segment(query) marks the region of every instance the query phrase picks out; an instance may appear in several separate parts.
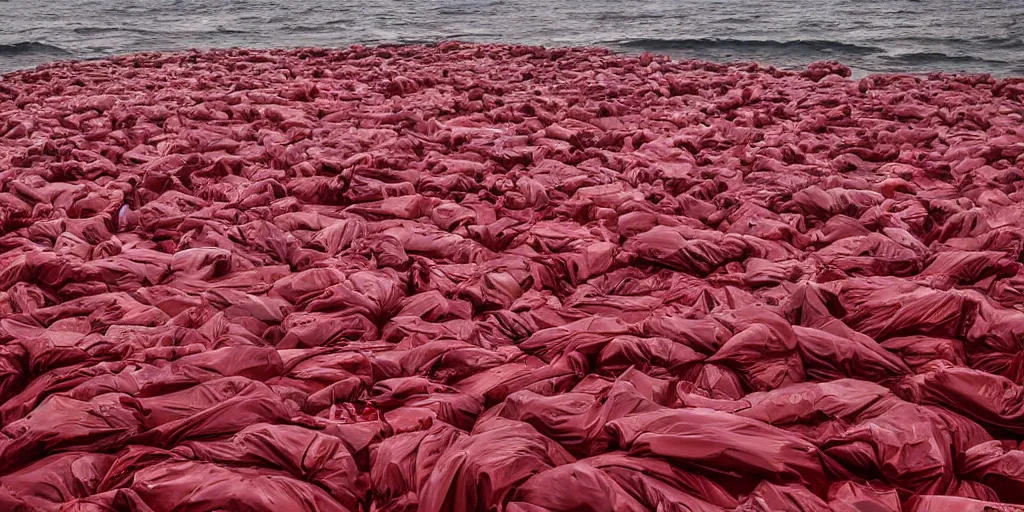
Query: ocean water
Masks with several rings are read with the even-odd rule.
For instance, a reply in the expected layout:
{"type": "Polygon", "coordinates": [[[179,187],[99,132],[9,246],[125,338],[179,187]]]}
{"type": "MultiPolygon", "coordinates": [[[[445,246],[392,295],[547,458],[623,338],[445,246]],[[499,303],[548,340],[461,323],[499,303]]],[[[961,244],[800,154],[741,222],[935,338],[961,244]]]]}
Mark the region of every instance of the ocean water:
{"type": "Polygon", "coordinates": [[[234,47],[346,46],[352,44],[405,44],[451,40],[518,43],[558,46],[599,45],[623,52],[653,51],[677,58],[694,58],[718,61],[756,61],[783,67],[799,67],[818,60],[840,60],[860,74],[883,72],[965,72],[1012,76],[1024,75],[1024,0],[879,0],[870,2],[849,0],[432,0],[306,0],[278,1],[142,0],[130,3],[117,0],[0,0],[0,72],[22,69],[57,60],[88,59],[139,51],[234,47]]]}

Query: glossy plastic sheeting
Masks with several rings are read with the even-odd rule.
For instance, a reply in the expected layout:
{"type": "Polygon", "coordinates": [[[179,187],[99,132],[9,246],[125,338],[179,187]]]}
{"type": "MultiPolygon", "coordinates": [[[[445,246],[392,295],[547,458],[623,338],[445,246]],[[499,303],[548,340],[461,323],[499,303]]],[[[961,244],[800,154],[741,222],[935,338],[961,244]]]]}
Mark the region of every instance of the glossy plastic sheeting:
{"type": "Polygon", "coordinates": [[[850,82],[847,68],[828,62],[797,72],[575,50],[448,44],[431,47],[147,54],[94,62],[57,64],[8,75],[0,83],[0,510],[135,511],[238,510],[397,511],[861,511],[1020,510],[1024,500],[1024,281],[1019,276],[1024,226],[1024,82],[976,77],[876,76],[850,82]]]}

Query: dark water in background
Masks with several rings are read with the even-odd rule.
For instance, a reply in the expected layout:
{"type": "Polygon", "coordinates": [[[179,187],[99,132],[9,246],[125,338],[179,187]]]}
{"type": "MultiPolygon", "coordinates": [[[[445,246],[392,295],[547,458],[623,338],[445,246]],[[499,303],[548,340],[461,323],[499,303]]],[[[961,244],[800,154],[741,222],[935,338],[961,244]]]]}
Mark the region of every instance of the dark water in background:
{"type": "Polygon", "coordinates": [[[980,72],[1001,75],[1024,75],[1024,0],[786,0],[477,0],[455,1],[405,0],[297,0],[287,1],[145,0],[130,2],[119,0],[0,0],[0,72],[29,67],[56,60],[88,59],[138,51],[243,46],[247,47],[344,46],[351,44],[417,43],[451,39],[479,42],[510,42],[556,46],[599,45],[625,52],[652,51],[678,57],[722,61],[753,60],[780,66],[800,66],[818,60],[838,59],[861,74],[872,72],[980,72]]]}

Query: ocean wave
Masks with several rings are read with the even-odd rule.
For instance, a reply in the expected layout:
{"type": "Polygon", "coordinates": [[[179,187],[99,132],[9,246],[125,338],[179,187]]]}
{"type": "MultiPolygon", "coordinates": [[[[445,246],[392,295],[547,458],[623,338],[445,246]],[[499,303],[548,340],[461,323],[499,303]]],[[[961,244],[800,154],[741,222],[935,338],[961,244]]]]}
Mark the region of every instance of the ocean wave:
{"type": "Polygon", "coordinates": [[[91,35],[107,33],[114,32],[121,32],[125,29],[114,27],[94,27],[90,26],[88,27],[77,27],[71,30],[76,34],[81,35],[91,35]]]}
{"type": "Polygon", "coordinates": [[[0,44],[0,55],[5,56],[11,56],[31,54],[48,54],[67,55],[71,53],[57,46],[46,43],[30,41],[24,41],[10,44],[0,44]]]}
{"type": "Polygon", "coordinates": [[[227,34],[248,34],[249,32],[244,30],[220,27],[214,27],[208,30],[156,30],[139,28],[117,27],[79,27],[72,29],[74,33],[80,35],[95,35],[109,33],[119,33],[149,35],[175,36],[190,35],[227,34]]]}
{"type": "Polygon", "coordinates": [[[903,36],[872,39],[875,44],[880,43],[887,47],[897,47],[902,44],[908,43],[936,47],[946,47],[953,48],[967,46],[975,46],[981,48],[993,48],[1012,49],[1024,46],[1024,38],[1016,37],[989,36],[947,37],[915,36],[903,36]]]}
{"type": "Polygon", "coordinates": [[[746,40],[722,38],[657,39],[651,38],[640,38],[627,40],[606,42],[622,47],[658,51],[683,50],[726,49],[746,50],[751,49],[785,49],[809,52],[833,52],[847,54],[869,55],[886,52],[882,48],[825,40],[800,40],[788,41],[766,40],[746,40]]]}
{"type": "Polygon", "coordinates": [[[939,52],[915,52],[896,55],[883,56],[884,60],[895,63],[916,65],[921,64],[928,64],[940,62],[973,63],[1004,64],[1010,64],[1006,60],[990,59],[966,55],[951,55],[939,52]]]}

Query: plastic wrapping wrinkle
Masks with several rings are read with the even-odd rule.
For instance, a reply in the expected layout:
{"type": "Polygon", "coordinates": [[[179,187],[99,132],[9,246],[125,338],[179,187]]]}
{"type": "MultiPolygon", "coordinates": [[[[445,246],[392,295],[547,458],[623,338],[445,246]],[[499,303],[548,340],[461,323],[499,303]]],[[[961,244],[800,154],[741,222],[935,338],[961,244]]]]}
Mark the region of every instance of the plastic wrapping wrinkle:
{"type": "Polygon", "coordinates": [[[394,47],[149,53],[21,70],[0,79],[0,511],[176,512],[205,510],[398,512],[721,511],[1018,511],[1024,503],[1024,283],[1019,276],[1024,237],[1024,87],[1017,78],[875,75],[852,81],[841,63],[817,63],[802,71],[616,54],[597,49],[447,43],[394,47]]]}

